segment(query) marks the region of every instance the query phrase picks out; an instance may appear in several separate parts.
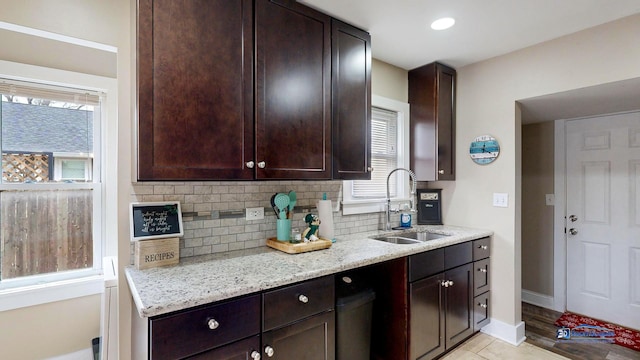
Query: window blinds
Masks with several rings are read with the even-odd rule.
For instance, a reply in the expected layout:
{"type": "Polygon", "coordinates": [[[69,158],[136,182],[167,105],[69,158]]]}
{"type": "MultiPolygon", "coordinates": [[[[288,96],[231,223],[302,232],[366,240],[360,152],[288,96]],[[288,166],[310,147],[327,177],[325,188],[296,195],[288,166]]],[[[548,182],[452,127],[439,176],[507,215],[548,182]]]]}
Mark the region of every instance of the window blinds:
{"type": "Polygon", "coordinates": [[[91,91],[55,86],[51,86],[40,84],[33,84],[29,82],[14,80],[0,78],[0,94],[23,97],[56,101],[61,102],[98,106],[100,103],[100,93],[91,91]]]}
{"type": "MultiPolygon", "coordinates": [[[[398,158],[397,150],[398,128],[398,116],[397,112],[379,108],[372,107],[371,132],[371,159],[373,170],[371,174],[371,180],[358,180],[353,182],[352,193],[352,197],[361,199],[374,198],[386,198],[386,184],[387,176],[391,170],[397,168],[398,158]]],[[[389,189],[392,197],[396,197],[396,178],[395,176],[390,179],[389,189]]]]}

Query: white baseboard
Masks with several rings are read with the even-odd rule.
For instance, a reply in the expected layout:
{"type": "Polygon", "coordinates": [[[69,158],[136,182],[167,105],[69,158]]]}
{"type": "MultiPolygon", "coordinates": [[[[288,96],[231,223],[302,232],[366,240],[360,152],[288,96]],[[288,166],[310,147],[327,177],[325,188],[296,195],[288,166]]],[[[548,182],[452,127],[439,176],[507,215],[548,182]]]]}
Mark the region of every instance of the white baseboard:
{"type": "Polygon", "coordinates": [[[76,352],[63,355],[49,358],[46,360],[93,360],[94,357],[92,348],[87,348],[76,352]]]}
{"type": "Polygon", "coordinates": [[[524,302],[541,307],[549,309],[554,309],[554,300],[553,296],[546,295],[535,292],[528,290],[522,289],[521,294],[521,300],[524,302]]]}
{"type": "Polygon", "coordinates": [[[493,337],[500,339],[509,343],[516,346],[520,345],[526,339],[525,334],[525,323],[521,322],[514,326],[500,321],[492,318],[489,324],[485,326],[480,331],[484,333],[493,337]]]}

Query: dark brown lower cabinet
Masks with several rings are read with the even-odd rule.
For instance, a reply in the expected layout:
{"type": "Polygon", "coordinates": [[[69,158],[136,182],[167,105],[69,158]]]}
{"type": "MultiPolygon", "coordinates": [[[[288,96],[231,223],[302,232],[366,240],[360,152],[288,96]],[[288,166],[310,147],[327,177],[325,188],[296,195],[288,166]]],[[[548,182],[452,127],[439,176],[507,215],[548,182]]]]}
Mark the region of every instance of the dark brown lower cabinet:
{"type": "Polygon", "coordinates": [[[209,351],[187,358],[190,360],[252,360],[256,359],[256,354],[260,354],[260,336],[255,336],[250,338],[243,340],[209,351]]]}
{"type": "Polygon", "coordinates": [[[449,286],[444,288],[445,306],[445,318],[446,330],[445,349],[449,349],[470,336],[473,332],[473,314],[474,310],[473,303],[473,283],[472,264],[467,264],[444,272],[445,281],[449,281],[449,286]]]}
{"type": "Polygon", "coordinates": [[[410,359],[416,359],[425,360],[437,357],[471,335],[474,331],[473,312],[473,288],[472,267],[470,263],[439,274],[411,283],[409,292],[410,320],[410,359]]]}
{"type": "Polygon", "coordinates": [[[409,291],[411,316],[410,321],[410,359],[431,359],[441,354],[445,351],[445,337],[444,339],[445,328],[444,307],[442,289],[442,284],[444,281],[444,272],[412,283],[411,282],[409,291]]]}
{"type": "Polygon", "coordinates": [[[303,359],[308,360],[335,360],[335,318],[334,311],[329,311],[277,329],[264,332],[262,336],[263,342],[263,350],[262,357],[277,360],[303,359]]]}

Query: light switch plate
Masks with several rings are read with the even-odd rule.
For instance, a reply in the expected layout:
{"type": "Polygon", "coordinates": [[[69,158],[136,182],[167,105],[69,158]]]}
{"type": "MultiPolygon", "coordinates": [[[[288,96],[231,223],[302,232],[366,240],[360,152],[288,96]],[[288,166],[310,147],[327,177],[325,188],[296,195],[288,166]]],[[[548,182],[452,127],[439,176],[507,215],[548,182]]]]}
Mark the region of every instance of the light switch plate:
{"type": "Polygon", "coordinates": [[[493,196],[493,206],[496,207],[508,207],[508,193],[494,193],[493,196]]]}
{"type": "Polygon", "coordinates": [[[545,202],[547,206],[554,206],[555,204],[555,195],[553,194],[545,194],[545,202]]]}

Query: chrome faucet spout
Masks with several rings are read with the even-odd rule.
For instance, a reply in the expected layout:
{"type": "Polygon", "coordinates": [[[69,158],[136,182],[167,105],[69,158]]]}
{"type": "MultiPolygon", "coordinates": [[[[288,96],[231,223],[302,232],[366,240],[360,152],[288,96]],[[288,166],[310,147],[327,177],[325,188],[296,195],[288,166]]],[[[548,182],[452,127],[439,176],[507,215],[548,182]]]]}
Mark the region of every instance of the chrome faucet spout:
{"type": "Polygon", "coordinates": [[[409,175],[412,181],[410,196],[410,201],[411,213],[416,211],[414,199],[415,194],[416,190],[416,177],[413,171],[409,169],[403,168],[396,168],[389,173],[387,177],[386,184],[386,219],[385,230],[391,230],[390,220],[391,206],[391,202],[389,185],[391,176],[397,171],[401,171],[400,170],[408,172],[409,175]]]}

